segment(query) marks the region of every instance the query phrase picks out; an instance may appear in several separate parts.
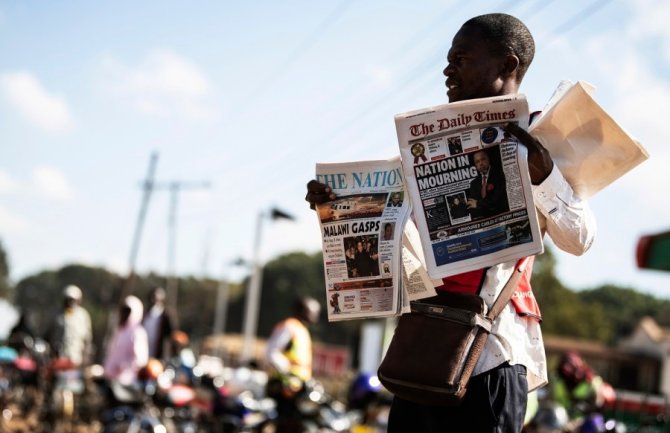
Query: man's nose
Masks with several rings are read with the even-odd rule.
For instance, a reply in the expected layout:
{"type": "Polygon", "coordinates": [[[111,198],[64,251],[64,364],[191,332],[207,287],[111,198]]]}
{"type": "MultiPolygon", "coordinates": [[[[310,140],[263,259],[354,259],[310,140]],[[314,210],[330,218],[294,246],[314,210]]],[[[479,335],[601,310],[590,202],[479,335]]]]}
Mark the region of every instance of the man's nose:
{"type": "Polygon", "coordinates": [[[445,68],[444,67],[443,74],[446,78],[447,77],[453,73],[453,65],[450,63],[449,62],[445,68]]]}

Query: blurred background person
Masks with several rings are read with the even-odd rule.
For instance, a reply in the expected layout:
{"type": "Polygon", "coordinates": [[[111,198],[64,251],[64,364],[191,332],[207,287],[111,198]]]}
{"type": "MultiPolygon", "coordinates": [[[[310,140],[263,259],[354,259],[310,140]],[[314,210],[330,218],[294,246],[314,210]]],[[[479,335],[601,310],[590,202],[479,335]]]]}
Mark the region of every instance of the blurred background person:
{"type": "Polygon", "coordinates": [[[163,360],[168,359],[177,354],[172,334],[177,327],[175,317],[167,308],[165,303],[166,295],[165,289],[161,287],[156,287],[149,294],[146,312],[142,321],[142,324],[147,333],[149,348],[149,357],[163,360]]]}
{"type": "Polygon", "coordinates": [[[107,348],[104,361],[104,374],[107,379],[118,382],[124,385],[132,385],[137,379],[138,372],[149,362],[149,351],[147,334],[141,323],[143,312],[143,303],[136,297],[131,295],[125,298],[119,312],[119,321],[107,348]]]}
{"type": "Polygon", "coordinates": [[[69,285],[64,288],[63,295],[63,310],[57,315],[48,332],[47,338],[55,357],[67,358],[76,367],[87,365],[90,361],[92,350],[92,332],[90,315],[81,305],[83,295],[81,289],[75,285],[69,285]]]}
{"type": "Polygon", "coordinates": [[[276,433],[285,433],[302,432],[300,414],[296,406],[296,398],[304,388],[305,383],[312,378],[312,342],[309,327],[318,322],[321,307],[318,301],[311,297],[301,297],[294,302],[292,315],[276,324],[268,341],[266,351],[266,363],[270,372],[270,376],[267,386],[267,396],[277,401],[277,428],[276,433]]]}
{"type": "Polygon", "coordinates": [[[29,315],[27,311],[22,311],[16,324],[11,329],[7,338],[7,344],[18,352],[30,347],[33,343],[36,336],[35,330],[31,323],[29,315]]]}
{"type": "Polygon", "coordinates": [[[593,411],[600,411],[605,405],[614,401],[616,397],[613,388],[598,375],[576,351],[567,351],[561,358],[556,370],[556,379],[552,384],[552,395],[555,401],[563,405],[572,415],[579,415],[593,411]]]}

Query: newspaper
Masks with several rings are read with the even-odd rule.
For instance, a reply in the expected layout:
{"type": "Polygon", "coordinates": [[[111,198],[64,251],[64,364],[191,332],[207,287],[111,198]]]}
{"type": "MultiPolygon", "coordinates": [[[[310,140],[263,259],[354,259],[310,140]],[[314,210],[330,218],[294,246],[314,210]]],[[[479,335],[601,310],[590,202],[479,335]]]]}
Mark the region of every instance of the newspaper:
{"type": "Polygon", "coordinates": [[[403,234],[402,252],[403,270],[403,286],[404,301],[402,307],[402,314],[410,312],[410,306],[409,301],[415,300],[437,295],[435,287],[442,285],[442,280],[431,280],[426,270],[425,260],[421,246],[419,233],[413,221],[409,219],[406,224],[403,234]]]}
{"type": "Polygon", "coordinates": [[[401,287],[401,246],[403,238],[403,229],[411,208],[405,188],[400,159],[344,163],[316,163],[316,180],[329,186],[337,196],[336,200],[316,206],[321,231],[326,289],[326,302],[329,321],[363,318],[395,316],[401,312],[404,296],[401,287]]]}
{"type": "Polygon", "coordinates": [[[404,175],[421,241],[428,274],[433,280],[543,252],[543,247],[536,211],[533,201],[525,147],[501,128],[507,123],[514,122],[526,130],[528,126],[528,106],[524,95],[477,99],[436,106],[397,115],[395,119],[404,175]]]}

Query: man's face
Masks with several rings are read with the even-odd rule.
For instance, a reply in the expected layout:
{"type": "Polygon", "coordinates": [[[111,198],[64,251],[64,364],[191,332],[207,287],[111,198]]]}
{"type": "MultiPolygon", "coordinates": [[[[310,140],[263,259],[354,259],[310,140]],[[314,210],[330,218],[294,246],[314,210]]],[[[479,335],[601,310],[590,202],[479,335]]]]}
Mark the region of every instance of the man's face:
{"type": "Polygon", "coordinates": [[[485,152],[477,152],[474,156],[474,162],[475,166],[479,173],[485,173],[489,170],[490,164],[488,156],[485,152]]]}
{"type": "Polygon", "coordinates": [[[78,303],[78,302],[75,298],[69,297],[66,296],[64,299],[64,306],[66,309],[70,309],[75,307],[78,303]]]}
{"type": "Polygon", "coordinates": [[[392,226],[390,225],[386,225],[385,228],[385,235],[386,239],[390,239],[392,235],[392,226]]]}
{"type": "Polygon", "coordinates": [[[394,204],[396,204],[400,202],[400,195],[398,194],[393,194],[392,196],[392,200],[394,204]]]}
{"type": "Polygon", "coordinates": [[[364,248],[362,242],[358,242],[357,244],[357,248],[358,252],[363,252],[364,248]]]}
{"type": "Polygon", "coordinates": [[[503,82],[501,75],[504,65],[504,56],[493,55],[481,34],[481,30],[476,27],[469,26],[461,28],[455,36],[448,54],[448,64],[443,72],[446,77],[447,95],[450,102],[487,97],[498,96],[503,93],[503,82]]]}

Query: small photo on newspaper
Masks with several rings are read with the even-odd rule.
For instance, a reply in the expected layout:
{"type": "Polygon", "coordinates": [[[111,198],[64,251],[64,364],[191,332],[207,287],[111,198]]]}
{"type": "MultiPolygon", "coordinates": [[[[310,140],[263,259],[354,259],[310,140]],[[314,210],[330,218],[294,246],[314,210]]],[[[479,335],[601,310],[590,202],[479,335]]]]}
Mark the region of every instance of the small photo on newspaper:
{"type": "Polygon", "coordinates": [[[411,206],[405,189],[400,158],[388,160],[355,162],[351,163],[317,163],[316,168],[316,180],[330,186],[337,196],[336,200],[315,206],[321,229],[326,290],[326,303],[329,321],[376,317],[386,317],[398,314],[402,308],[401,271],[401,248],[404,226],[411,206]]]}
{"type": "Polygon", "coordinates": [[[406,183],[414,209],[414,216],[420,236],[429,276],[435,279],[453,275],[542,252],[542,242],[532,194],[525,147],[503,129],[506,123],[515,122],[527,130],[529,114],[526,99],[522,94],[511,97],[486,98],[453,103],[397,115],[395,119],[406,183]]]}

